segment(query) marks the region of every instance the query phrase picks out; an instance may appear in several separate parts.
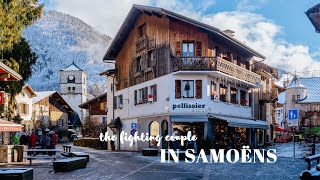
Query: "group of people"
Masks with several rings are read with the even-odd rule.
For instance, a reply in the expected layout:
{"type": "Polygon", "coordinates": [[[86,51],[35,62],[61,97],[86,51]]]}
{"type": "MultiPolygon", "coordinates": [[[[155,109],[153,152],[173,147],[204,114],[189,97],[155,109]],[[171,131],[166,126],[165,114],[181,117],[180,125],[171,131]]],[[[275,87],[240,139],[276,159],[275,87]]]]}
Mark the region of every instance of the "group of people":
{"type": "Polygon", "coordinates": [[[19,138],[19,133],[17,133],[13,136],[12,140],[14,144],[19,145],[27,145],[29,149],[34,149],[38,143],[39,147],[40,145],[42,149],[55,149],[55,147],[58,142],[58,138],[54,131],[49,131],[51,132],[46,131],[45,133],[39,132],[38,131],[38,135],[33,131],[32,130],[31,134],[27,133],[22,133],[19,138]]]}

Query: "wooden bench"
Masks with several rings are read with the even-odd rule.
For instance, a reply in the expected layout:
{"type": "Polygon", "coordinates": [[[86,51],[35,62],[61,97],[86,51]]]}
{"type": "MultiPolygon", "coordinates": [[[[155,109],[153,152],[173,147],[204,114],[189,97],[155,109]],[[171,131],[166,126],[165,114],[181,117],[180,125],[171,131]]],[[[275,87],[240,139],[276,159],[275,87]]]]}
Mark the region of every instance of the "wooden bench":
{"type": "Polygon", "coordinates": [[[3,180],[9,179],[20,180],[32,180],[33,178],[33,169],[31,168],[0,168],[0,179],[3,180]]]}
{"type": "MultiPolygon", "coordinates": [[[[35,154],[33,155],[32,155],[24,157],[25,158],[30,161],[29,164],[30,165],[32,165],[32,160],[35,159],[51,159],[55,160],[60,156],[54,155],[39,155],[35,154]]],[[[26,150],[26,152],[61,152],[61,150],[55,149],[30,149],[26,150]]]]}
{"type": "Polygon", "coordinates": [[[85,168],[87,164],[87,158],[85,157],[76,157],[72,158],[68,158],[59,160],[53,162],[53,168],[55,172],[67,172],[82,168],[85,168]]]}
{"type": "Polygon", "coordinates": [[[70,157],[83,157],[87,158],[87,162],[89,162],[89,154],[82,152],[70,152],[70,157]]]}
{"type": "Polygon", "coordinates": [[[305,162],[307,162],[307,170],[301,173],[300,175],[300,179],[305,180],[320,179],[320,163],[319,165],[320,159],[320,154],[316,154],[316,155],[309,156],[305,158],[305,162]],[[311,167],[311,163],[312,161],[316,161],[316,167],[312,168],[311,167]]]}

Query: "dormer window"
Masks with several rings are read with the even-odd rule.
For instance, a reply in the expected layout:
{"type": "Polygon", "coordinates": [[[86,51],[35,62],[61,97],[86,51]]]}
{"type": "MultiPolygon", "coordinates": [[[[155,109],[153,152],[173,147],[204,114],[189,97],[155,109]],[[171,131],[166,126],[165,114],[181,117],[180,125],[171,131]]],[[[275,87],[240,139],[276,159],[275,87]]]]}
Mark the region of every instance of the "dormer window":
{"type": "Polygon", "coordinates": [[[138,39],[146,35],[146,28],[145,24],[143,24],[139,26],[138,29],[138,38],[137,36],[138,39]]]}

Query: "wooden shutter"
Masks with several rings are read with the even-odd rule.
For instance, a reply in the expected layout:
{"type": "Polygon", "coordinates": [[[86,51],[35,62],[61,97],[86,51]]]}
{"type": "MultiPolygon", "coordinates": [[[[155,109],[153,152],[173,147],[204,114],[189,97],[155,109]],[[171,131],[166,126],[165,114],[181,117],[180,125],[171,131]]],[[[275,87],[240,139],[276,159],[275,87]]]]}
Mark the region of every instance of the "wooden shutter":
{"type": "Polygon", "coordinates": [[[202,80],[196,80],[196,99],[202,99],[202,80]]]}
{"type": "Polygon", "coordinates": [[[116,99],[117,99],[115,95],[113,98],[113,104],[115,110],[117,107],[116,99]]]}
{"type": "Polygon", "coordinates": [[[153,101],[156,102],[157,100],[157,84],[153,85],[153,101]]]}
{"type": "Polygon", "coordinates": [[[196,56],[202,56],[202,43],[199,41],[197,41],[196,44],[196,56]]]}
{"type": "Polygon", "coordinates": [[[135,90],[134,93],[134,105],[137,105],[137,90],[135,90]]]}
{"type": "Polygon", "coordinates": [[[176,99],[180,99],[181,97],[181,80],[175,80],[175,97],[176,99]]]}
{"type": "Polygon", "coordinates": [[[143,100],[144,103],[148,103],[148,87],[145,87],[144,90],[144,102],[143,100]]]}
{"type": "Polygon", "coordinates": [[[177,57],[181,56],[181,42],[179,41],[177,42],[176,43],[176,48],[175,46],[176,56],[179,56],[177,57]]]}
{"type": "Polygon", "coordinates": [[[145,88],[141,89],[142,93],[142,98],[141,96],[142,103],[142,105],[145,101],[144,97],[145,99],[145,93],[144,89],[145,88]]]}

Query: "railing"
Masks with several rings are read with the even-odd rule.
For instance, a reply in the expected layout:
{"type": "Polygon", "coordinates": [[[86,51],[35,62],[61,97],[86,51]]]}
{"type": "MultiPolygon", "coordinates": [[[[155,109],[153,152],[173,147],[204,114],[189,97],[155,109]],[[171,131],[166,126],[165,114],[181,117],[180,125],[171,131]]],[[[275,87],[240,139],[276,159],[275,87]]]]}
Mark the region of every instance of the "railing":
{"type": "Polygon", "coordinates": [[[146,35],[144,36],[143,36],[138,39],[137,38],[136,45],[136,50],[137,52],[147,49],[147,50],[154,49],[155,47],[155,40],[151,39],[149,39],[146,35]]]}
{"type": "Polygon", "coordinates": [[[218,57],[174,57],[172,61],[172,70],[173,72],[178,71],[219,71],[229,75],[235,77],[253,84],[260,84],[261,80],[261,76],[257,74],[237,65],[227,61],[218,57]]]}

